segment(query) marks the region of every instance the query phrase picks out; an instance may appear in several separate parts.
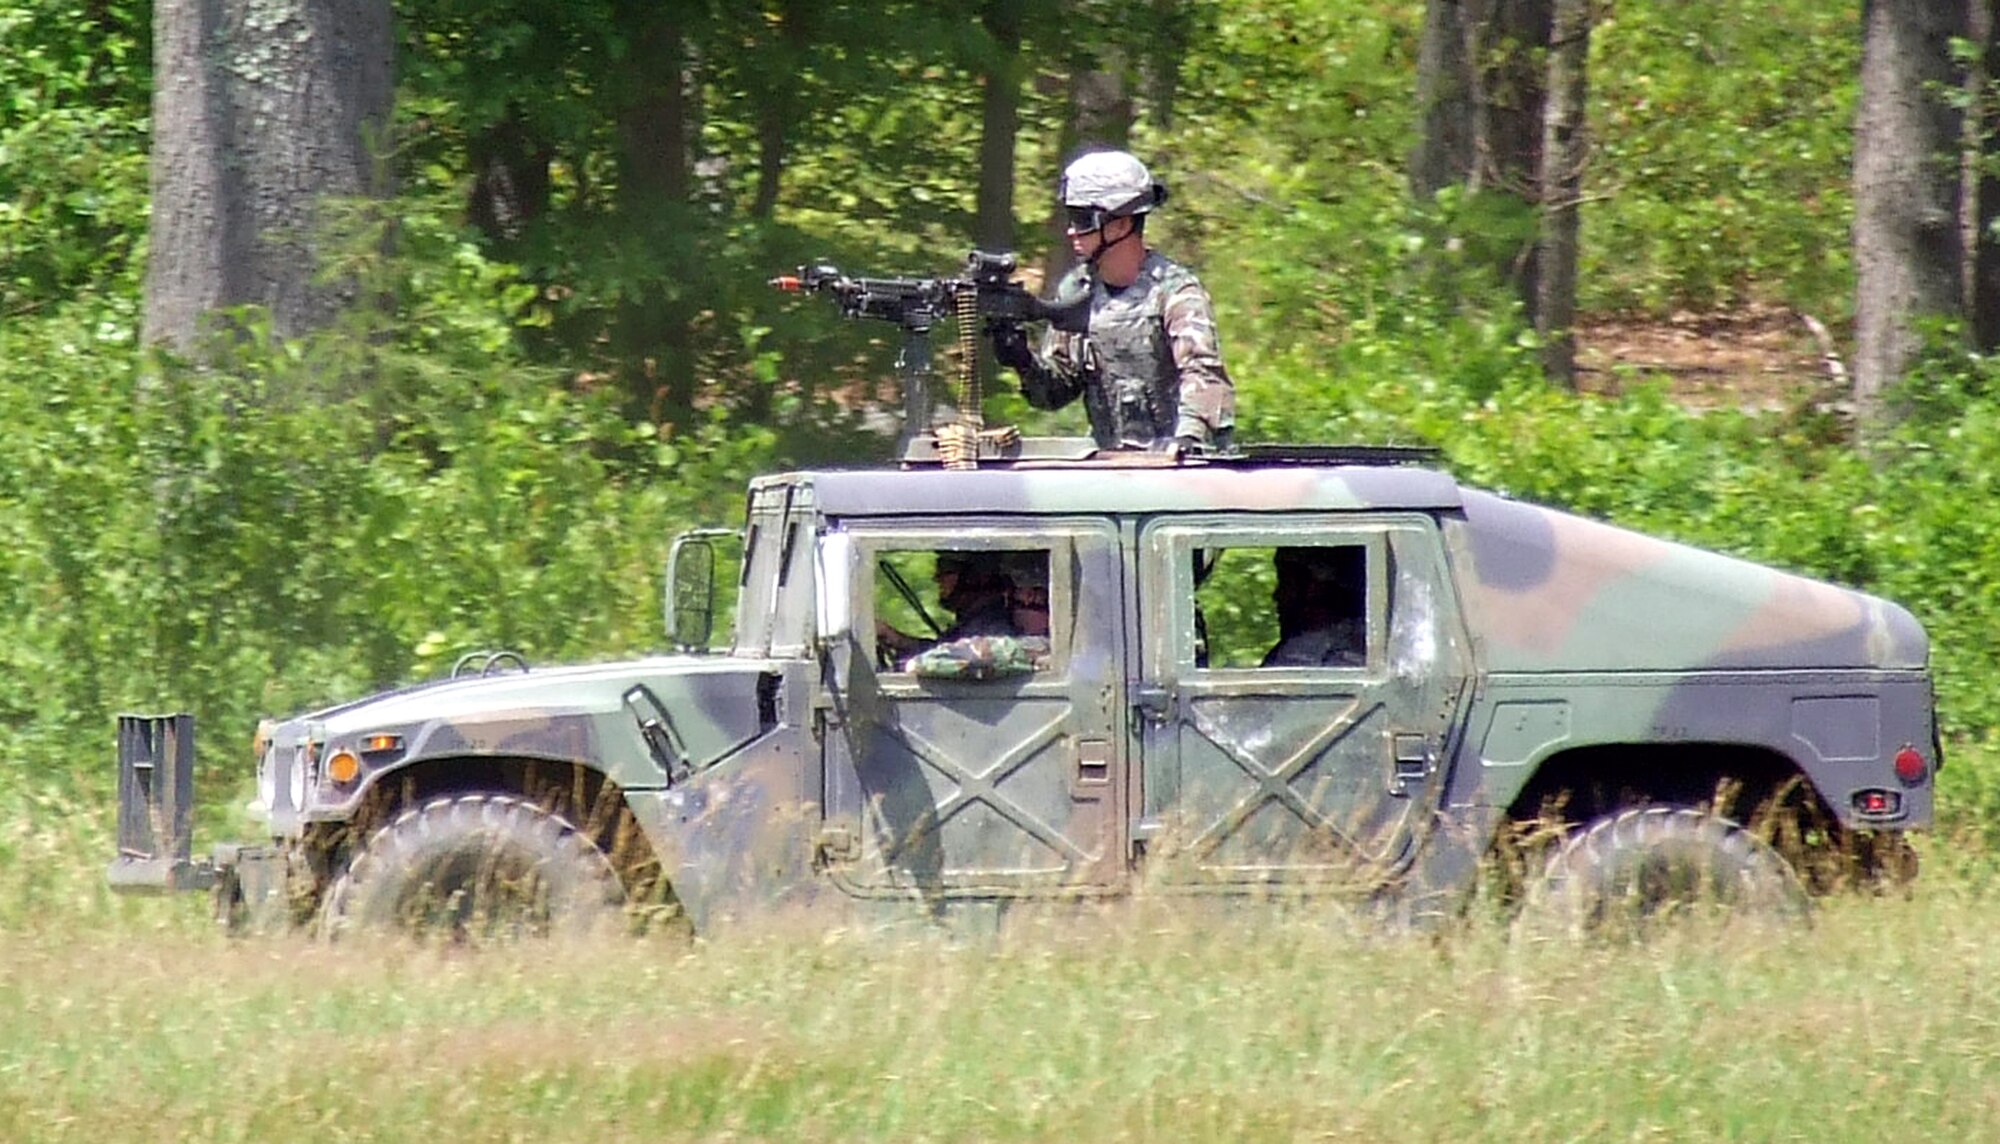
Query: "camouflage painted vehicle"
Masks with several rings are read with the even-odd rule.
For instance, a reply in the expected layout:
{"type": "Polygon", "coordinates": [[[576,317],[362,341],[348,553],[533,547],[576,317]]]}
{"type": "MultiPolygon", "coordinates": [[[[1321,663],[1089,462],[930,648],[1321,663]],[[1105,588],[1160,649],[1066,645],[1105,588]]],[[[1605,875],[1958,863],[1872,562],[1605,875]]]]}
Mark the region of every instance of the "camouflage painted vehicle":
{"type": "MultiPolygon", "coordinates": [[[[1533,893],[1583,905],[1673,896],[1678,871],[1721,898],[1788,908],[1841,873],[1902,872],[1904,832],[1930,824],[1939,754],[1925,632],[1903,608],[1853,591],[1467,488],[1391,449],[1251,449],[1228,459],[1096,453],[1085,443],[1023,441],[968,472],[916,461],[891,470],[788,472],[750,484],[732,644],[724,650],[541,671],[504,657],[466,673],[265,725],[253,750],[269,840],[189,858],[190,717],[129,718],[121,725],[121,854],[110,876],[124,888],[213,887],[232,916],[332,927],[457,919],[484,891],[511,887],[532,924],[560,928],[621,916],[637,900],[671,902],[697,932],[786,908],[852,920],[906,912],[978,921],[1025,903],[1147,895],[1339,895],[1411,914],[1447,914],[1463,902],[1495,849],[1531,822],[1554,825],[1529,877],[1533,893]],[[1004,575],[1007,606],[962,654],[891,655],[890,645],[945,648],[966,579],[1004,575]],[[1318,569],[1309,584],[1280,582],[1300,565],[1318,569]]],[[[677,541],[668,584],[669,622],[683,646],[704,644],[714,594],[712,535],[677,541]]]]}

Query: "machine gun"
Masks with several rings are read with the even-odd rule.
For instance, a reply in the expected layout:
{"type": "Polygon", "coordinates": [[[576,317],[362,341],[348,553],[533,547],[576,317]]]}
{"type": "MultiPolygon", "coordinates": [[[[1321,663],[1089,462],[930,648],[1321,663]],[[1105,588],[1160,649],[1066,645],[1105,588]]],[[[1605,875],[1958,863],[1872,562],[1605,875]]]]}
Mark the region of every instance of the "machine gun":
{"type": "Polygon", "coordinates": [[[849,277],[827,262],[801,267],[797,274],[772,278],[771,285],[787,292],[832,294],[845,316],[894,322],[906,330],[927,330],[940,318],[968,313],[985,320],[988,326],[1050,320],[1060,328],[1081,330],[1088,298],[1060,301],[1040,300],[1012,278],[1019,265],[1013,253],[973,251],[968,257],[963,278],[887,278],[849,277]]]}
{"type": "Polygon", "coordinates": [[[996,327],[1045,320],[1060,329],[1082,332],[1087,324],[1088,294],[1073,299],[1043,300],[1012,279],[1019,265],[1013,253],[972,251],[962,278],[849,277],[828,262],[801,267],[796,274],[772,278],[770,285],[786,292],[832,295],[845,317],[896,323],[905,337],[896,362],[905,397],[903,446],[906,451],[913,437],[931,429],[932,327],[945,318],[955,319],[961,355],[960,424],[968,424],[975,435],[980,431],[976,359],[978,335],[996,327]]]}

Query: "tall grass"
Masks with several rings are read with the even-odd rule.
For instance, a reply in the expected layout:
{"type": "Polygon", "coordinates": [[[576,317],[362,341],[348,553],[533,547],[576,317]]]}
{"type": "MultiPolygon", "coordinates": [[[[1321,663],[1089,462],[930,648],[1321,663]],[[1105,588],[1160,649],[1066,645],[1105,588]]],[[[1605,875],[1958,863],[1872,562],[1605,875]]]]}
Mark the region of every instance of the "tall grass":
{"type": "Polygon", "coordinates": [[[1678,934],[1645,946],[1530,945],[1484,923],[1431,936],[1388,936],[1337,917],[1193,918],[1163,908],[978,941],[843,932],[743,937],[690,948],[624,941],[556,957],[533,948],[454,955],[361,944],[244,943],[173,932],[135,943],[69,927],[0,937],[0,1137],[11,1140],[282,1139],[678,1140],[723,1138],[837,1140],[1424,1140],[1990,1138],[2000,1127],[1999,951],[1989,939],[2000,905],[1959,885],[1933,881],[1906,899],[1834,901],[1806,931],[1678,934]]]}
{"type": "MultiPolygon", "coordinates": [[[[540,1140],[804,1139],[809,1140],[1832,1140],[1989,1138],[2000,1131],[2000,953],[1991,851],[1974,816],[1958,812],[1921,844],[1926,871],[1909,893],[1827,898],[1808,929],[1674,929],[1644,946],[1529,942],[1485,914],[1423,934],[1397,932],[1330,907],[1307,910],[1146,900],[1085,918],[1027,919],[995,936],[802,927],[722,935],[689,947],[666,936],[589,945],[443,952],[367,942],[224,938],[196,898],[117,900],[101,887],[110,815],[15,790],[0,796],[0,1141],[533,1139],[540,1140]]],[[[1947,784],[1991,773],[1988,765],[1945,771],[1947,784]]]]}

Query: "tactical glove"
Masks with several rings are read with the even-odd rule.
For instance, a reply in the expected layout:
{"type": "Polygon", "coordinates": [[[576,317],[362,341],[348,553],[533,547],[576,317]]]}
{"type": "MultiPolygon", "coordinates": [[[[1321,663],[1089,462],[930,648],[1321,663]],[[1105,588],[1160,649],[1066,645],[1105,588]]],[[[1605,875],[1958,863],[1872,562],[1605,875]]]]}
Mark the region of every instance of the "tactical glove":
{"type": "Polygon", "coordinates": [[[1030,369],[1035,365],[1035,357],[1028,343],[1028,338],[1024,328],[1016,324],[1004,323],[991,327],[989,334],[995,357],[999,363],[1019,371],[1030,369]]]}

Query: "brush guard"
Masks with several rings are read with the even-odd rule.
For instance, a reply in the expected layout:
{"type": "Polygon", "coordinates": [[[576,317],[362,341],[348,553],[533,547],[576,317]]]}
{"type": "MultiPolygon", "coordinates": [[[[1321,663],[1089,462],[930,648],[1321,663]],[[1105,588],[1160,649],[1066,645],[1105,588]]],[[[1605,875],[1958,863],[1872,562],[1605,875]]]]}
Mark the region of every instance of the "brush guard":
{"type": "Polygon", "coordinates": [[[117,720],[118,798],[117,855],[106,871],[112,889],[134,893],[161,893],[212,888],[217,874],[211,863],[192,861],[193,784],[196,755],[193,715],[183,713],[163,716],[120,715],[117,720]]]}

